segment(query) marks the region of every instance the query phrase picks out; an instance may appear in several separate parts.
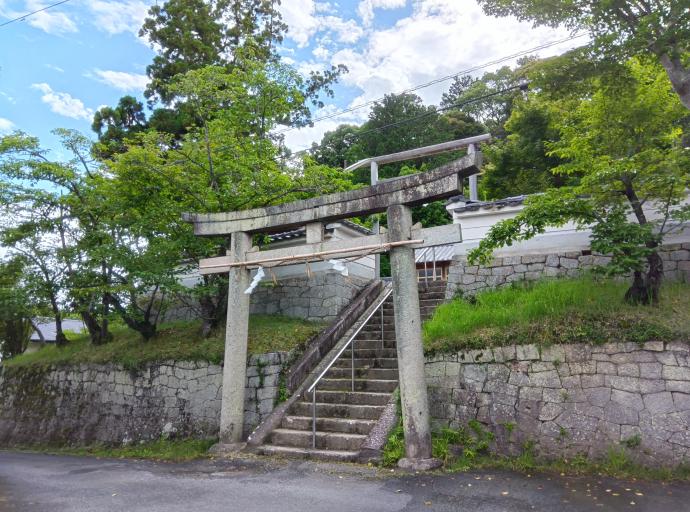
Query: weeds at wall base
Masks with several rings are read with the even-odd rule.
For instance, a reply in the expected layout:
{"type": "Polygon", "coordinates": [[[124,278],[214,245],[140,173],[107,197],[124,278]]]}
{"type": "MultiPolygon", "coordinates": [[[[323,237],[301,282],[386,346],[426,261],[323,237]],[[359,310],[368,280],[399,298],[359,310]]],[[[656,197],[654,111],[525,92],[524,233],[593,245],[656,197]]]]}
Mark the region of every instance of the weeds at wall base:
{"type": "MultiPolygon", "coordinates": [[[[670,468],[654,468],[641,465],[633,461],[628,451],[637,447],[634,441],[630,443],[624,442],[624,446],[611,446],[604,458],[594,460],[582,455],[552,460],[542,459],[536,455],[534,442],[528,441],[523,445],[520,455],[514,456],[499,455],[490,451],[490,443],[494,440],[493,433],[485,429],[481,423],[473,419],[466,428],[454,429],[444,428],[432,434],[433,456],[444,461],[443,470],[447,472],[461,472],[483,469],[498,469],[523,473],[550,473],[571,476],[604,476],[616,478],[667,481],[690,481],[690,464],[685,464],[670,468]]],[[[383,452],[382,465],[386,467],[394,466],[404,455],[405,446],[402,426],[400,423],[390,435],[383,452]]]]}

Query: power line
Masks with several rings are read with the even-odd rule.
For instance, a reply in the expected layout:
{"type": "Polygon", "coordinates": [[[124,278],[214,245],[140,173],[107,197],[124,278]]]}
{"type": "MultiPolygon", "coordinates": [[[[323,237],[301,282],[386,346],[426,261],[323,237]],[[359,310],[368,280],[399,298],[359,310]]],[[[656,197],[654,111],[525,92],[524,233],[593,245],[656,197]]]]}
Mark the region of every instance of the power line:
{"type": "Polygon", "coordinates": [[[34,11],[25,14],[16,18],[7,21],[2,23],[0,23],[0,27],[3,27],[12,23],[25,20],[28,17],[38,13],[52,8],[61,5],[70,1],[71,0],[63,0],[34,11]]]}
{"type": "MultiPolygon", "coordinates": [[[[361,137],[367,134],[398,126],[427,117],[431,116],[440,112],[460,108],[469,104],[477,102],[515,90],[519,90],[526,91],[529,83],[525,81],[517,85],[513,86],[462,102],[439,108],[435,108],[425,113],[385,125],[369,129],[362,132],[353,133],[352,137],[356,139],[361,137]]],[[[297,156],[321,147],[322,145],[320,144],[295,152],[292,156],[297,156]]]]}
{"type": "MultiPolygon", "coordinates": [[[[588,35],[588,34],[583,32],[569,36],[569,37],[556,40],[497,59],[469,68],[462,70],[451,75],[444,76],[402,91],[397,94],[404,94],[417,91],[424,88],[476,71],[516,58],[527,55],[535,51],[541,50],[588,35]]],[[[386,98],[381,97],[329,114],[316,118],[311,121],[312,125],[316,123],[336,117],[362,109],[386,98]]],[[[302,127],[293,126],[276,132],[279,135],[302,127]]]]}

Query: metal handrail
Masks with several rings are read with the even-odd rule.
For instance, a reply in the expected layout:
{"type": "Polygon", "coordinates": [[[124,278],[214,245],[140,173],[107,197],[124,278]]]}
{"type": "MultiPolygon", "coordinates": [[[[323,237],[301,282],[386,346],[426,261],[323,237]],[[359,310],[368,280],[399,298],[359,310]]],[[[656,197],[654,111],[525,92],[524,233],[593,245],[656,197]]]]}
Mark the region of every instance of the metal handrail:
{"type": "Polygon", "coordinates": [[[384,342],[383,305],[393,291],[391,287],[379,301],[378,305],[372,310],[363,322],[362,321],[355,331],[326,367],[307,390],[307,394],[312,392],[312,447],[316,448],[316,387],[321,380],[348,347],[352,344],[351,355],[351,388],[354,393],[355,389],[355,376],[354,353],[354,339],[379,309],[381,309],[381,330],[382,348],[384,342]]]}

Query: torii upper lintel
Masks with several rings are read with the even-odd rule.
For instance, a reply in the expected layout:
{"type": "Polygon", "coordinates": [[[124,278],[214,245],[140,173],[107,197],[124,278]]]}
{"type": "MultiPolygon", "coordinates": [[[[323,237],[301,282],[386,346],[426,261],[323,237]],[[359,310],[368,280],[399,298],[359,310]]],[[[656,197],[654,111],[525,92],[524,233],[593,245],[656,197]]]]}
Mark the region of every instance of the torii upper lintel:
{"type": "Polygon", "coordinates": [[[478,173],[481,166],[482,156],[481,152],[475,152],[433,170],[421,173],[383,181],[368,187],[262,208],[232,212],[205,214],[184,214],[183,218],[194,225],[195,234],[201,236],[221,236],[239,232],[252,233],[270,233],[300,227],[312,222],[326,222],[383,212],[391,205],[396,204],[408,206],[415,206],[432,201],[445,199],[458,193],[462,178],[478,173]]]}

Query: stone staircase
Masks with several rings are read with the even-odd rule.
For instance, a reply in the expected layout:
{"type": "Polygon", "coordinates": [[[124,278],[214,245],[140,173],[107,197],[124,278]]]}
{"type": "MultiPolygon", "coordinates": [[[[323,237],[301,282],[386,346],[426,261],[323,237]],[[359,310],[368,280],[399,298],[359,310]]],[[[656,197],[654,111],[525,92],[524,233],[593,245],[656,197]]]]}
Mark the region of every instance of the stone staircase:
{"type": "MultiPolygon", "coordinates": [[[[358,333],[354,341],[354,355],[349,347],[327,372],[316,388],[316,448],[312,447],[312,395],[305,392],[287,411],[279,427],[273,430],[265,444],[259,447],[258,452],[263,454],[326,460],[355,461],[358,457],[360,448],[386,407],[398,385],[398,370],[392,294],[358,333]],[[356,390],[352,392],[352,366],[354,360],[356,390]]],[[[423,321],[429,317],[445,297],[445,282],[426,282],[421,281],[419,285],[420,310],[423,321]]],[[[326,359],[336,355],[331,352],[326,359]]]]}

